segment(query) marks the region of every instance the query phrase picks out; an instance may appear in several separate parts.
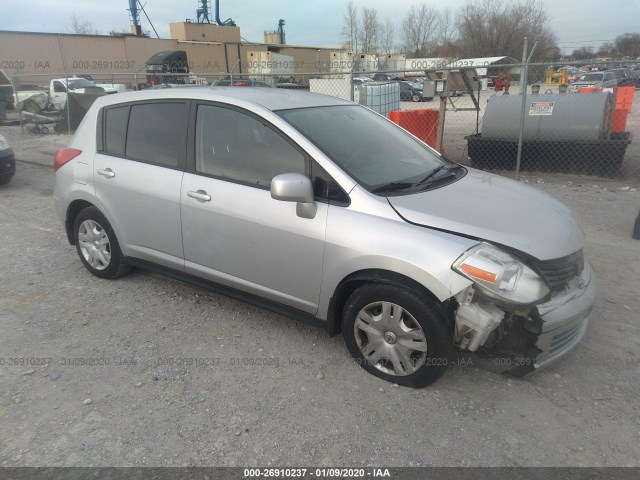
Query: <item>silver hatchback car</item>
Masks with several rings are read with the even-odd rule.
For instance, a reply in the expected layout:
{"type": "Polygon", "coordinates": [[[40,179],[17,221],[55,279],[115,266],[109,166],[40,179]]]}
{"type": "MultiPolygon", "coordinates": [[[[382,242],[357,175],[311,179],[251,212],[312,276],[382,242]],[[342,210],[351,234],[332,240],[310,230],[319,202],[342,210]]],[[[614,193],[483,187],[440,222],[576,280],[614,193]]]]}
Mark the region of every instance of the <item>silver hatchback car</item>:
{"type": "Polygon", "coordinates": [[[104,96],[95,101],[67,148],[60,150],[55,157],[55,206],[59,217],[86,268],[97,277],[114,278],[124,275],[131,266],[153,269],[326,328],[331,335],[342,333],[351,354],[364,369],[387,381],[415,387],[426,386],[439,378],[458,351],[469,351],[494,358],[511,374],[523,375],[561,356],[582,339],[595,295],[595,276],[583,256],[583,233],[567,208],[553,197],[518,183],[450,162],[395,124],[362,106],[328,96],[276,89],[221,88],[211,89],[171,89],[104,96]]]}

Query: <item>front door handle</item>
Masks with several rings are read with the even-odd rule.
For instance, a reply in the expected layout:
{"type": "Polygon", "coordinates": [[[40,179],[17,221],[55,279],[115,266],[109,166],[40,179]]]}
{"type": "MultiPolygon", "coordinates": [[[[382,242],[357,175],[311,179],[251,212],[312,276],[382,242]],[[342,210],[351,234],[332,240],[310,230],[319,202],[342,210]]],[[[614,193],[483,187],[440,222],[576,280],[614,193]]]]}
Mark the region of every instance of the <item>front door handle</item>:
{"type": "Polygon", "coordinates": [[[98,168],[97,173],[107,178],[111,178],[115,177],[115,172],[114,172],[109,168],[105,168],[107,169],[99,169],[98,168]]]}
{"type": "Polygon", "coordinates": [[[187,196],[195,199],[199,201],[206,202],[211,201],[211,196],[207,194],[207,192],[203,190],[200,190],[196,191],[189,191],[187,192],[187,196]]]}

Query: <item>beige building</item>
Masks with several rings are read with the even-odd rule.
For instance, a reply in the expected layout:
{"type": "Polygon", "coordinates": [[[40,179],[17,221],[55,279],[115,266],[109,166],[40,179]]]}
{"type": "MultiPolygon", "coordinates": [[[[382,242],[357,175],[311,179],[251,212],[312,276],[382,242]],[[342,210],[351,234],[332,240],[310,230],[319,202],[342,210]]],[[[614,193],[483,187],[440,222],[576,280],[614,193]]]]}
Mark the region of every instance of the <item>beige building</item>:
{"type": "Polygon", "coordinates": [[[294,74],[330,71],[331,61],[338,54],[344,53],[341,49],[261,43],[248,43],[242,41],[239,27],[186,22],[170,23],[171,39],[155,39],[129,35],[117,36],[62,34],[30,32],[0,31],[0,67],[9,76],[17,75],[23,79],[28,75],[32,82],[66,73],[89,74],[98,79],[112,79],[115,83],[120,76],[123,82],[135,77],[141,80],[145,75],[145,63],[152,55],[165,50],[186,50],[191,72],[210,77],[226,74],[231,71],[235,74],[248,74],[248,52],[264,51],[294,57],[294,74]]]}

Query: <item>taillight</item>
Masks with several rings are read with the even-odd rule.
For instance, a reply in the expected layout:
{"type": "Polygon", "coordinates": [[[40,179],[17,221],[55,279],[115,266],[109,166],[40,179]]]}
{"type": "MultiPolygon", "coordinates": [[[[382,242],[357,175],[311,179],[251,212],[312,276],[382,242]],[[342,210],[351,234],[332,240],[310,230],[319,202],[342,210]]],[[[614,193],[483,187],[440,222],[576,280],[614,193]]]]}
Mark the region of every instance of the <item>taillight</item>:
{"type": "Polygon", "coordinates": [[[77,149],[69,148],[61,148],[56,154],[54,158],[54,172],[56,171],[68,162],[82,153],[82,151],[77,149]]]}

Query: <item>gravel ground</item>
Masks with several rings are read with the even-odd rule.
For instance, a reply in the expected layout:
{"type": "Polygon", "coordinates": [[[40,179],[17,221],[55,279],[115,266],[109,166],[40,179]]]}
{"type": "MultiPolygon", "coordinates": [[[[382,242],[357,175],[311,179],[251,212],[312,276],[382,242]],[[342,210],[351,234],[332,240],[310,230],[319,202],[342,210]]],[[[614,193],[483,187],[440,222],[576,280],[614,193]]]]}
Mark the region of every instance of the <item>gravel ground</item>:
{"type": "MultiPolygon", "coordinates": [[[[351,361],[341,336],[330,338],[323,331],[249,305],[139,270],[117,281],[99,280],[84,269],[52,211],[52,169],[20,163],[16,177],[0,191],[0,464],[7,466],[287,466],[298,465],[339,466],[362,465],[405,466],[640,466],[640,406],[639,397],[640,347],[639,310],[640,242],[630,237],[640,204],[640,186],[627,180],[605,180],[580,176],[527,174],[523,180],[556,196],[571,207],[587,234],[586,255],[598,271],[600,290],[584,342],[559,362],[524,379],[509,378],[480,367],[475,357],[465,357],[431,388],[419,390],[397,387],[374,378],[351,361]]],[[[35,147],[8,133],[20,160],[37,162],[57,147],[55,137],[35,147]]]]}

